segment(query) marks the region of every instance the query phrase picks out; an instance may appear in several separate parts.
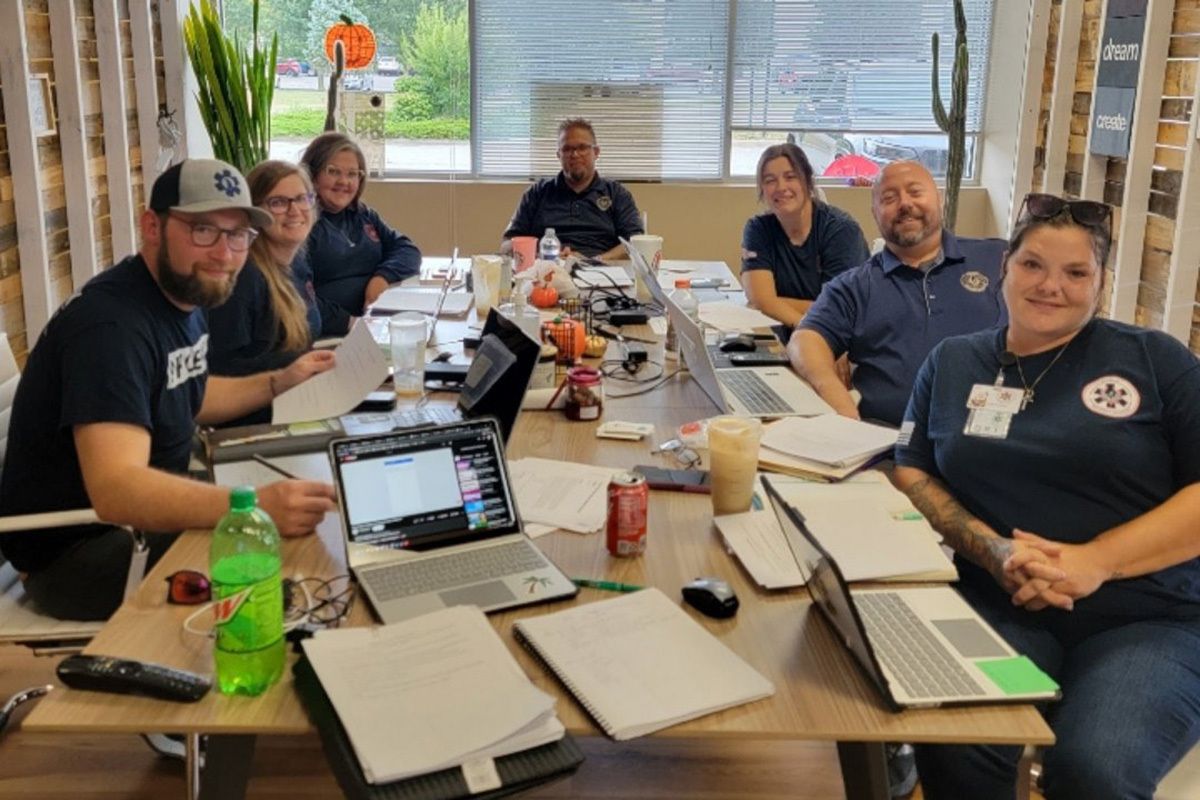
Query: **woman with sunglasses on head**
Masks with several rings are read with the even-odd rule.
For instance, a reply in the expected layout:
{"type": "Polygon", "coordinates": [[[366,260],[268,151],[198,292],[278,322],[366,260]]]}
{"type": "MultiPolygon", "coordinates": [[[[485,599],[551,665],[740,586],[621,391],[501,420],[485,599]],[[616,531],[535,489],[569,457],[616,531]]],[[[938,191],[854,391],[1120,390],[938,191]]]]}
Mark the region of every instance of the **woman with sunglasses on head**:
{"type": "Polygon", "coordinates": [[[861,226],[848,214],[817,199],[812,167],[804,151],[796,144],[786,143],[767,147],[760,156],[756,176],[759,201],[768,207],[770,211],[748,219],[743,231],[741,280],[750,304],[785,325],[794,326],[805,314],[825,283],[841,272],[865,262],[870,256],[861,226]]]}
{"type": "Polygon", "coordinates": [[[339,132],[325,132],[312,141],[300,158],[311,174],[322,213],[309,238],[309,259],[312,266],[316,292],[321,310],[322,334],[332,336],[344,335],[349,329],[351,322],[390,285],[418,273],[421,262],[421,252],[409,238],[395,231],[361,200],[366,181],[365,159],[361,150],[351,138],[339,132]]]}
{"type": "MultiPolygon", "coordinates": [[[[895,480],[956,551],[961,577],[959,591],[1017,651],[1026,655],[1061,685],[1062,699],[1043,710],[1058,742],[1044,753],[1043,778],[1046,798],[1151,798],[1158,782],[1200,737],[1200,359],[1167,334],[1096,317],[1111,240],[1111,207],[1036,194],[1027,196],[1004,258],[1002,290],[1010,321],[1006,327],[946,340],[933,350],[918,375],[896,451],[895,480]]],[[[925,797],[1013,798],[1020,746],[918,746],[917,759],[925,797]]]]}
{"type": "MultiPolygon", "coordinates": [[[[251,245],[249,259],[239,274],[232,296],[224,304],[207,310],[209,333],[208,368],[215,375],[241,376],[285,367],[310,348],[312,341],[320,335],[321,320],[305,249],[316,216],[314,188],[305,169],[292,163],[274,160],[263,162],[250,171],[246,178],[253,204],[268,211],[273,221],[251,245]]],[[[271,410],[269,406],[244,417],[227,422],[226,426],[269,422],[271,410]]]]}

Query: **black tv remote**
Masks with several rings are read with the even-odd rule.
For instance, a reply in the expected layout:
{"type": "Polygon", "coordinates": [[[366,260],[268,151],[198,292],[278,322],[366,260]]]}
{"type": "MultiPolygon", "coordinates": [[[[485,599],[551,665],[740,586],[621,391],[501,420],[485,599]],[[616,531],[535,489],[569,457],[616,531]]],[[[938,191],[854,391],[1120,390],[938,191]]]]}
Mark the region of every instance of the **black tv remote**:
{"type": "Polygon", "coordinates": [[[787,365],[790,361],[786,354],[763,351],[732,353],[728,355],[729,362],[735,366],[772,366],[787,365]]]}
{"type": "Polygon", "coordinates": [[[78,689],[127,694],[137,694],[162,699],[183,702],[196,702],[212,688],[210,680],[198,674],[157,664],[103,656],[79,654],[67,657],[57,667],[57,677],[67,686],[78,689]]]}

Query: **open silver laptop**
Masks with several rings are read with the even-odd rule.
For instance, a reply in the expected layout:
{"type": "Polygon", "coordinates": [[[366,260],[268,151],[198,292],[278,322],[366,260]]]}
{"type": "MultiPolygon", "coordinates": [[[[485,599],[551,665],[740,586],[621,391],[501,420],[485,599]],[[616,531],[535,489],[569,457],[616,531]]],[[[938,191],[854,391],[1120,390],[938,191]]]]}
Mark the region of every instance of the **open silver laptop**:
{"type": "Polygon", "coordinates": [[[500,428],[494,419],[482,418],[449,425],[411,429],[331,441],[329,452],[339,500],[347,562],[383,623],[402,620],[448,606],[473,604],[489,612],[576,595],[577,588],[533,543],[523,531],[507,471],[500,428]]]}
{"type": "Polygon", "coordinates": [[[1016,652],[954,590],[946,586],[897,589],[856,589],[852,594],[837,563],[805,527],[802,513],[782,498],[768,476],[761,480],[814,602],[893,709],[971,703],[1026,702],[1059,698],[1058,686],[1027,659],[1016,652]]]}

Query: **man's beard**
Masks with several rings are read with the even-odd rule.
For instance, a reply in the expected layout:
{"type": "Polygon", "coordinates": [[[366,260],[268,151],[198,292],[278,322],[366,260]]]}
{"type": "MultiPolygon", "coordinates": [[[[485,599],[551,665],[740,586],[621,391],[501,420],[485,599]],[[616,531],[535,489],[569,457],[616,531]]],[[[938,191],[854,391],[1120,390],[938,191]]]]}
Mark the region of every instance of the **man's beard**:
{"type": "Polygon", "coordinates": [[[221,283],[203,280],[194,270],[188,275],[182,275],[175,270],[170,260],[165,238],[160,246],[158,257],[158,276],[161,289],[179,304],[209,308],[213,308],[222,305],[231,295],[234,288],[236,275],[221,283]]]}
{"type": "Polygon", "coordinates": [[[916,217],[913,213],[901,217],[897,217],[887,229],[883,231],[883,238],[889,243],[901,247],[912,247],[924,241],[940,227],[940,222],[931,222],[927,216],[916,217]],[[920,230],[909,233],[902,233],[899,225],[909,219],[918,219],[922,224],[920,230]]]}

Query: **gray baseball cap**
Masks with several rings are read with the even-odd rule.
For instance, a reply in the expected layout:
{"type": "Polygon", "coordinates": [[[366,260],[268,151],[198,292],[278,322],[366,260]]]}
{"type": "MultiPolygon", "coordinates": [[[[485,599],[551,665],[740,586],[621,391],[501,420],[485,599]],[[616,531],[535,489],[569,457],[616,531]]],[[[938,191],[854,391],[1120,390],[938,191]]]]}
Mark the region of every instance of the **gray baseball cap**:
{"type": "Polygon", "coordinates": [[[187,159],[173,166],[160,175],[153,185],[149,208],[157,212],[176,211],[186,213],[198,213],[229,210],[243,210],[249,214],[251,224],[258,229],[270,227],[274,220],[268,212],[253,205],[245,178],[235,167],[223,161],[210,159],[187,159]]]}

